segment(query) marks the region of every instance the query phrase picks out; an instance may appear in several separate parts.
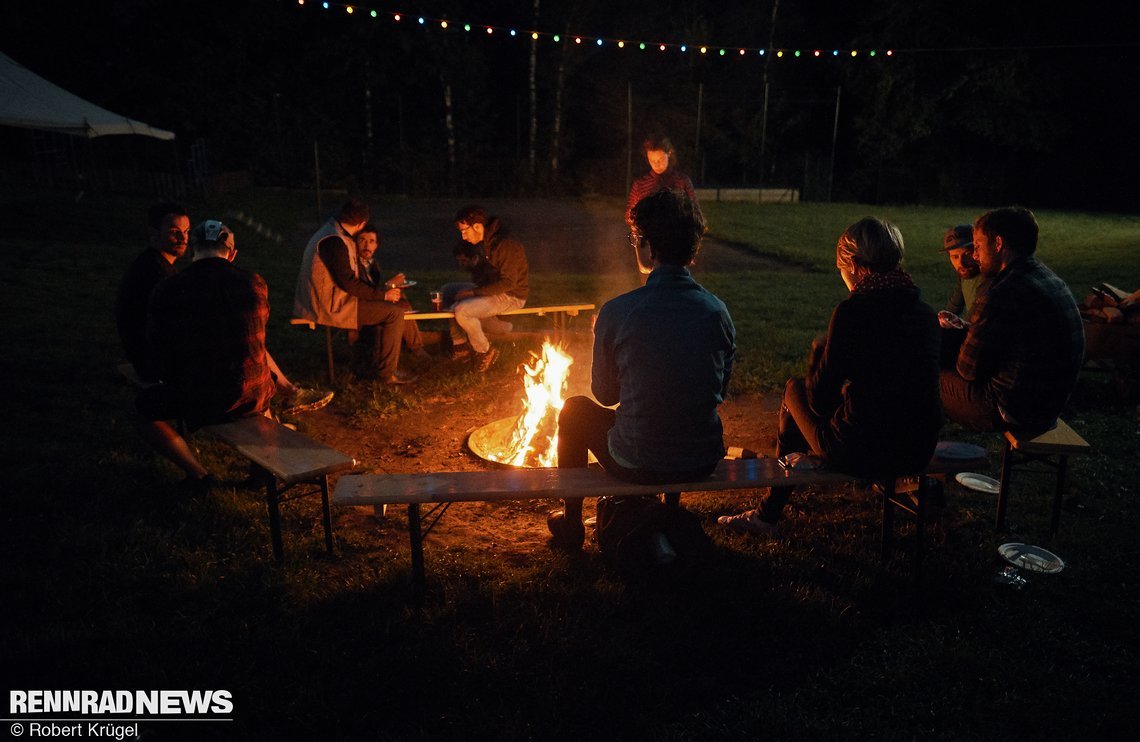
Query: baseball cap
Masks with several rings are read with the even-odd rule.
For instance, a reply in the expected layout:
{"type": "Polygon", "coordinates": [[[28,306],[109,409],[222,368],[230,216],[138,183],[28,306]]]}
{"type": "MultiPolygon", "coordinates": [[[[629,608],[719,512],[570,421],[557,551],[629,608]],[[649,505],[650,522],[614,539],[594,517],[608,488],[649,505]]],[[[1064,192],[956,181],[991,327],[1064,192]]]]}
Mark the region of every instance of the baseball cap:
{"type": "Polygon", "coordinates": [[[955,249],[972,247],[973,241],[973,227],[969,224],[961,224],[949,229],[948,229],[944,236],[944,246],[941,250],[947,252],[955,249]]]}
{"type": "Polygon", "coordinates": [[[195,227],[191,234],[191,242],[195,244],[211,243],[216,246],[220,244],[232,250],[235,244],[233,232],[223,223],[217,220],[206,220],[195,227]]]}

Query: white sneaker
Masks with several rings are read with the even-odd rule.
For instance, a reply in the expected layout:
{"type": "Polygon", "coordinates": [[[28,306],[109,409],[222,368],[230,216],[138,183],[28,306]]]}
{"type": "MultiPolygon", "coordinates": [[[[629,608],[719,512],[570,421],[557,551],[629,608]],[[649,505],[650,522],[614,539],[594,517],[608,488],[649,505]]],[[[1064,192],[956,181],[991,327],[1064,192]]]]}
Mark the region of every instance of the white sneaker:
{"type": "Polygon", "coordinates": [[[730,532],[743,534],[744,533],[759,535],[774,535],[778,525],[761,519],[759,511],[754,509],[733,516],[721,516],[717,519],[718,525],[730,532]]]}

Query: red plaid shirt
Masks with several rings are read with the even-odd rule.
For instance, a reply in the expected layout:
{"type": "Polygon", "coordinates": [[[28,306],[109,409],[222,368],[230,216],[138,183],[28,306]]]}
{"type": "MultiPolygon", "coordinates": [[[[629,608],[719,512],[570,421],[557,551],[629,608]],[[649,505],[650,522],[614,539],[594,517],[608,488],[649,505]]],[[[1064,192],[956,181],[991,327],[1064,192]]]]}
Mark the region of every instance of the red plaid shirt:
{"type": "Polygon", "coordinates": [[[276,388],[269,369],[264,335],[269,314],[266,282],[258,275],[238,268],[222,258],[205,258],[194,262],[180,273],[159,283],[151,298],[148,320],[148,336],[157,353],[162,379],[170,386],[187,422],[194,426],[230,420],[265,412],[276,388]]]}

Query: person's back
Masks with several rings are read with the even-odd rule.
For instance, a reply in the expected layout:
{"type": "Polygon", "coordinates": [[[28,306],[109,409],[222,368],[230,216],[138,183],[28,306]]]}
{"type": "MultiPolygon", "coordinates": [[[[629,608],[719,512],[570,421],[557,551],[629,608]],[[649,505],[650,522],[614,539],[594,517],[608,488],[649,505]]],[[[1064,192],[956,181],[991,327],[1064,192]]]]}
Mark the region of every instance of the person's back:
{"type": "Polygon", "coordinates": [[[837,468],[855,473],[874,474],[919,470],[926,465],[936,444],[942,417],[938,392],[939,340],[935,311],[921,300],[917,286],[901,286],[852,295],[837,306],[832,318],[825,357],[819,367],[807,380],[807,395],[813,409],[825,416],[832,412],[826,429],[819,433],[837,468]]]}
{"type": "Polygon", "coordinates": [[[979,357],[975,372],[978,378],[988,378],[990,387],[1009,420],[1019,427],[1039,429],[1051,427],[1070,396],[1083,362],[1084,348],[1083,325],[1073,297],[1066,284],[1041,262],[1030,256],[1016,262],[998,274],[982,298],[975,320],[989,336],[987,351],[979,357]]]}
{"type": "Polygon", "coordinates": [[[224,257],[198,258],[181,273],[165,281],[156,288],[151,301],[151,336],[158,352],[163,379],[170,385],[191,423],[201,424],[237,418],[262,412],[267,409],[274,390],[265,347],[265,330],[269,312],[266,284],[260,276],[235,266],[224,257]]]}
{"type": "Polygon", "coordinates": [[[696,468],[723,455],[723,435],[717,407],[723,400],[734,349],[734,329],[724,303],[698,284],[685,267],[660,265],[651,274],[645,286],[611,300],[601,308],[595,330],[596,344],[607,349],[602,359],[595,357],[593,372],[593,392],[604,405],[620,401],[610,439],[612,448],[633,465],[654,470],[696,468]]]}

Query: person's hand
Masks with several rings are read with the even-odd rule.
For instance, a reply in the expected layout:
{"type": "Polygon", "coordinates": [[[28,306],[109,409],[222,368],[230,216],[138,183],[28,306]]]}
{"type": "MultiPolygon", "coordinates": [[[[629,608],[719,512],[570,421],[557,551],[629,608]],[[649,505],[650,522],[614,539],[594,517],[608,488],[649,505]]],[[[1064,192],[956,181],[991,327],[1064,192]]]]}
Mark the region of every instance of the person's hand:
{"type": "Polygon", "coordinates": [[[941,327],[945,329],[957,329],[961,330],[967,328],[967,323],[955,314],[946,310],[943,310],[938,313],[938,320],[941,327]]]}
{"type": "Polygon", "coordinates": [[[403,273],[399,273],[386,281],[386,285],[389,287],[397,287],[401,286],[406,282],[406,278],[403,273]]]}
{"type": "Polygon", "coordinates": [[[384,300],[391,303],[399,302],[401,295],[401,289],[388,289],[384,294],[384,300]]]}

